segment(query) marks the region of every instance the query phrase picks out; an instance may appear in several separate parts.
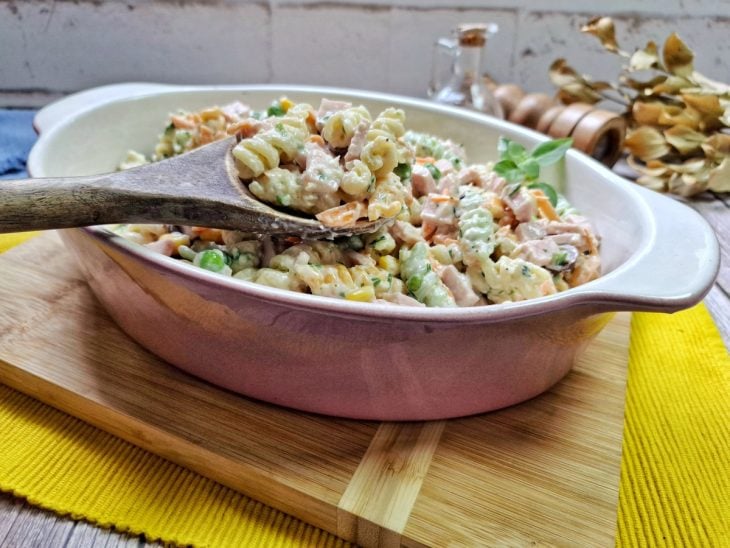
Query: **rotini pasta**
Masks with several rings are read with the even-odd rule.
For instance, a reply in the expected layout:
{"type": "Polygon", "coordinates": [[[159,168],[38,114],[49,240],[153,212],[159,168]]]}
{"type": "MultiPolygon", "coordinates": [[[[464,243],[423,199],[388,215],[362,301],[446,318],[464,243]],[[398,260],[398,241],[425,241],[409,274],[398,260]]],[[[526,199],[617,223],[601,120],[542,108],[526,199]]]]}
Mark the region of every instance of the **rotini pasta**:
{"type": "Polygon", "coordinates": [[[339,149],[347,148],[351,143],[353,136],[360,125],[363,124],[369,125],[371,121],[370,113],[362,106],[356,106],[341,110],[330,115],[325,122],[322,129],[321,134],[325,141],[334,148],[339,149]]]}
{"type": "Polygon", "coordinates": [[[599,242],[587,221],[563,197],[545,186],[508,182],[494,172],[492,164],[468,165],[462,147],[449,140],[405,130],[405,115],[400,109],[388,108],[372,119],[366,107],[325,100],[316,114],[310,105],[281,98],[263,112],[253,112],[241,103],[173,115],[151,158],[131,151],[119,166],[125,168],[171,156],[233,133],[240,139],[233,152],[241,178],[256,197],[265,202],[315,215],[323,224],[349,227],[361,219],[394,219],[375,233],[329,241],[304,241],[291,237],[269,237],[210,228],[157,225],[117,225],[113,231],[153,250],[221,275],[281,289],[362,302],[439,307],[471,306],[537,298],[588,282],[600,274],[599,242]]]}

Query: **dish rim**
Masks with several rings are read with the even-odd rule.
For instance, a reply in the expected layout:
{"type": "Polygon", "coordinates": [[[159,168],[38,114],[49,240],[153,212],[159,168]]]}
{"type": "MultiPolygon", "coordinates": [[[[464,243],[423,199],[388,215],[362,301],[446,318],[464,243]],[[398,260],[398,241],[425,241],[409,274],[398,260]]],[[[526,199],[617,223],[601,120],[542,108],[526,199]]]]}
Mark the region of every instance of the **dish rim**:
{"type": "MultiPolygon", "coordinates": [[[[561,311],[580,306],[598,307],[608,311],[643,309],[669,311],[685,308],[702,298],[711,286],[694,288],[691,292],[673,297],[640,296],[615,290],[614,280],[628,274],[651,250],[657,235],[657,218],[649,203],[650,192],[629,182],[578,150],[569,150],[566,157],[601,176],[604,183],[609,184],[613,192],[627,195],[640,210],[641,237],[630,256],[613,270],[586,284],[552,295],[521,301],[471,307],[439,308],[392,306],[381,304],[356,302],[289,291],[222,276],[160,254],[127,240],[103,227],[88,227],[80,229],[97,240],[108,244],[158,270],[171,271],[187,280],[211,286],[221,291],[233,291],[246,297],[319,313],[386,321],[391,320],[452,324],[457,323],[491,323],[561,311]]],[[[159,90],[143,92],[132,96],[93,103],[77,110],[48,129],[42,131],[29,156],[28,171],[32,172],[42,157],[45,144],[80,117],[102,109],[110,103],[136,102],[151,97],[221,91],[264,92],[276,95],[296,92],[346,96],[354,99],[387,101],[397,105],[409,106],[443,115],[482,123],[492,131],[507,130],[537,141],[545,141],[550,138],[536,131],[473,111],[439,104],[422,99],[370,91],[333,87],[266,84],[262,85],[207,86],[185,86],[161,85],[159,90]]],[[[719,247],[709,257],[716,274],[719,267],[719,247]]],[[[657,195],[650,197],[665,200],[669,198],[657,195]]],[[[712,231],[705,221],[705,231],[712,231]]]]}

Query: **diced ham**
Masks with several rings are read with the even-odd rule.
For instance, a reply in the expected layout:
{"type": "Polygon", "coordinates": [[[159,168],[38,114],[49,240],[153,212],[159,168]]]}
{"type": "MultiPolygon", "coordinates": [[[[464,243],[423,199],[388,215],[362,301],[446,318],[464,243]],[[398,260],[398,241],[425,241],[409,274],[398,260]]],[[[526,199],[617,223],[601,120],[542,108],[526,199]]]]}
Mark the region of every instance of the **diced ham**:
{"type": "Polygon", "coordinates": [[[437,225],[454,225],[456,222],[455,209],[455,203],[454,199],[442,194],[429,194],[424,202],[421,217],[424,222],[428,222],[437,225]]]}
{"type": "Polygon", "coordinates": [[[474,291],[472,287],[469,279],[466,275],[459,272],[457,268],[452,265],[447,265],[439,269],[438,273],[441,279],[451,292],[457,305],[460,306],[473,306],[483,301],[479,294],[474,291]]]}
{"type": "Polygon", "coordinates": [[[442,171],[442,176],[437,185],[437,192],[444,194],[453,194],[459,186],[459,180],[456,173],[452,172],[444,175],[442,171]]]}
{"type": "Polygon", "coordinates": [[[547,235],[547,221],[542,219],[538,220],[520,223],[515,229],[514,232],[521,242],[532,240],[539,240],[543,238],[547,235]]]}
{"type": "Polygon", "coordinates": [[[172,256],[176,248],[174,242],[170,239],[159,239],[159,240],[146,244],[145,243],[145,247],[157,253],[167,256],[172,256]]]}
{"type": "Polygon", "coordinates": [[[439,159],[434,164],[437,169],[441,172],[442,176],[446,176],[447,175],[455,172],[453,164],[449,160],[443,159],[439,159]]]}
{"type": "Polygon", "coordinates": [[[411,177],[413,194],[416,197],[420,197],[437,191],[436,183],[429,169],[422,165],[418,164],[413,164],[412,173],[411,177]]]}
{"type": "Polygon", "coordinates": [[[539,266],[546,266],[552,263],[553,257],[561,251],[557,243],[549,238],[539,240],[531,240],[520,244],[515,248],[511,254],[511,258],[519,258],[535,264],[539,266]]]}
{"type": "Polygon", "coordinates": [[[582,248],[586,248],[586,241],[583,235],[577,233],[565,232],[565,233],[550,235],[545,238],[551,240],[558,245],[570,245],[580,249],[582,248]]]}
{"type": "Polygon", "coordinates": [[[397,220],[390,226],[389,230],[390,234],[394,237],[399,244],[404,244],[409,247],[411,247],[417,243],[424,240],[421,229],[403,221],[397,220]]]}
{"type": "Polygon", "coordinates": [[[504,194],[503,199],[507,205],[511,208],[515,218],[521,222],[531,221],[537,214],[537,204],[533,195],[526,189],[521,187],[511,195],[512,196],[504,194]]]}
{"type": "Polygon", "coordinates": [[[354,133],[350,144],[344,157],[345,165],[349,167],[349,163],[356,159],[360,158],[363,148],[367,142],[366,136],[370,126],[368,122],[364,121],[359,124],[354,133]]]}
{"type": "Polygon", "coordinates": [[[316,142],[309,142],[305,144],[305,150],[307,154],[306,163],[306,167],[302,174],[302,183],[306,192],[320,194],[326,194],[336,192],[342,179],[343,173],[337,158],[332,155],[329,151],[316,142]]]}
{"type": "Polygon", "coordinates": [[[466,185],[470,184],[477,187],[484,188],[490,183],[493,173],[486,170],[486,167],[477,164],[465,167],[460,170],[457,175],[460,185],[466,185]]]}
{"type": "Polygon", "coordinates": [[[409,296],[399,293],[389,294],[383,295],[382,299],[377,299],[373,302],[380,304],[392,305],[411,306],[425,307],[425,305],[417,300],[409,296]]]}
{"type": "Polygon", "coordinates": [[[250,107],[237,100],[222,107],[221,110],[228,123],[233,122],[246,118],[250,115],[251,111],[250,107]]]}
{"type": "Polygon", "coordinates": [[[483,181],[483,188],[491,191],[501,195],[507,183],[505,179],[492,172],[488,178],[483,181]]]}
{"type": "Polygon", "coordinates": [[[345,254],[349,261],[354,265],[375,266],[375,261],[371,256],[360,253],[354,250],[347,250],[345,254]]]}

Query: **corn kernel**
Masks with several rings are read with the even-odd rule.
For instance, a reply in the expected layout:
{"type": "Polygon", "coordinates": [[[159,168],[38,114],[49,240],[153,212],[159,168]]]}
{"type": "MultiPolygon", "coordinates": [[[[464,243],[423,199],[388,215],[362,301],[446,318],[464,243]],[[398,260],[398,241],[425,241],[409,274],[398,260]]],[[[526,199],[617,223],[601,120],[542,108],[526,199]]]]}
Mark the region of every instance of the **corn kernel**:
{"type": "Polygon", "coordinates": [[[378,265],[383,269],[394,275],[397,275],[399,271],[399,265],[398,260],[394,257],[390,255],[383,255],[378,260],[378,265]]]}
{"type": "Polygon", "coordinates": [[[373,301],[375,297],[374,288],[371,286],[364,286],[364,287],[354,290],[346,294],[346,300],[365,302],[369,302],[373,301]]]}
{"type": "Polygon", "coordinates": [[[286,112],[295,104],[292,101],[285,97],[283,97],[280,101],[280,105],[282,109],[286,112]]]}
{"type": "Polygon", "coordinates": [[[190,246],[190,239],[188,235],[178,232],[171,233],[165,234],[158,239],[163,240],[171,240],[175,250],[177,253],[177,251],[181,245],[190,246]]]}

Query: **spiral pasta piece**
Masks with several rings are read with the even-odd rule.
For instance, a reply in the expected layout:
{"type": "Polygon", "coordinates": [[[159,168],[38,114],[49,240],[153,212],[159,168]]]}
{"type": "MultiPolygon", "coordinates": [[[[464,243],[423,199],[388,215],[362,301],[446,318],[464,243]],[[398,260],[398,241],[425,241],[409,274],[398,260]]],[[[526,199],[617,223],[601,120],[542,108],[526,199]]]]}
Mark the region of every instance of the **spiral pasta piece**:
{"type": "Polygon", "coordinates": [[[401,109],[388,108],[378,115],[371,125],[366,136],[367,144],[362,148],[361,159],[373,173],[378,178],[385,176],[397,166],[402,156],[399,150],[397,139],[405,133],[404,125],[405,115],[401,109]]]}
{"type": "Polygon", "coordinates": [[[361,123],[371,123],[371,117],[368,111],[364,106],[360,106],[350,107],[331,114],[322,127],[321,135],[330,146],[337,149],[347,148],[350,144],[355,133],[358,127],[361,123]]]}
{"type": "Polygon", "coordinates": [[[271,120],[274,126],[263,129],[253,136],[243,139],[232,149],[240,179],[249,180],[259,176],[268,170],[278,167],[282,162],[287,163],[293,161],[305,140],[310,134],[307,122],[308,111],[304,109],[298,110],[293,106],[285,116],[271,120]]]}

